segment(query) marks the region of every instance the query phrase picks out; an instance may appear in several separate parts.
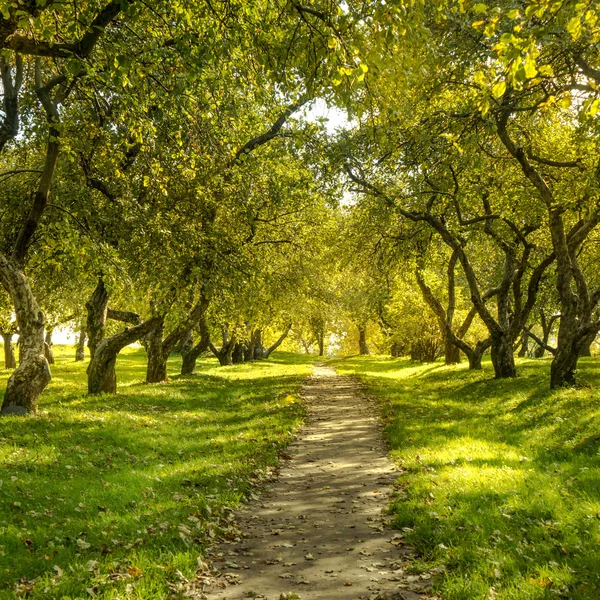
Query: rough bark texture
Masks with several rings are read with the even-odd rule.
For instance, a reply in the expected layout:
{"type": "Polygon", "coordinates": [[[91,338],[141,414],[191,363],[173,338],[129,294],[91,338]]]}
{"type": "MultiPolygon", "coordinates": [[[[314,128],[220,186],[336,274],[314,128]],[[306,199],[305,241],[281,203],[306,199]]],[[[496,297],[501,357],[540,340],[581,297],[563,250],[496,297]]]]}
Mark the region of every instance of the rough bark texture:
{"type": "Polygon", "coordinates": [[[514,358],[514,353],[512,344],[509,338],[504,335],[492,337],[491,350],[491,358],[493,365],[496,379],[505,378],[513,378],[517,376],[514,358]]]}
{"type": "Polygon", "coordinates": [[[86,331],[84,327],[82,327],[79,332],[79,335],[76,347],[75,360],[77,362],[82,362],[85,358],[85,349],[86,335],[86,331]]]}
{"type": "Polygon", "coordinates": [[[359,351],[360,355],[369,355],[370,353],[369,348],[367,342],[367,335],[366,326],[362,325],[358,325],[359,339],[359,351]]]}
{"type": "Polygon", "coordinates": [[[27,279],[18,264],[13,260],[0,255],[0,280],[5,288],[10,294],[15,312],[20,333],[20,350],[21,362],[8,380],[1,412],[23,414],[36,412],[38,398],[51,379],[50,369],[44,354],[45,322],[44,315],[32,292],[27,279]]]}
{"type": "Polygon", "coordinates": [[[115,366],[118,353],[125,347],[141,338],[158,326],[163,317],[158,316],[109,338],[103,339],[96,347],[87,369],[88,377],[88,394],[116,393],[116,379],[115,366]]]}
{"type": "Polygon", "coordinates": [[[9,332],[1,332],[0,334],[3,339],[4,353],[4,357],[5,369],[15,369],[17,365],[14,351],[14,347],[12,339],[13,338],[13,334],[9,332]]]}
{"type": "Polygon", "coordinates": [[[88,346],[90,353],[90,358],[93,359],[95,351],[99,343],[104,339],[108,309],[109,297],[102,278],[100,278],[92,295],[86,304],[87,312],[87,323],[86,330],[88,338],[88,346]]]}
{"type": "Polygon", "coordinates": [[[156,383],[165,381],[167,377],[167,366],[168,354],[165,356],[163,345],[164,325],[164,318],[146,336],[146,350],[148,358],[146,380],[147,383],[156,383]]]}

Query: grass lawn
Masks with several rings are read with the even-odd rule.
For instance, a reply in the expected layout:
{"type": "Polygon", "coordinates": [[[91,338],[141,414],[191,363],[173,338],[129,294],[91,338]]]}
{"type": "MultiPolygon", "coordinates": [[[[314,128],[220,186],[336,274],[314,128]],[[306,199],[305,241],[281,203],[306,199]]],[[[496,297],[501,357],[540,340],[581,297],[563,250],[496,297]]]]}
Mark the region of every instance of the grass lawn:
{"type": "Polygon", "coordinates": [[[396,527],[406,529],[406,538],[416,549],[415,571],[443,565],[447,573],[438,581],[437,590],[448,600],[537,600],[561,597],[573,600],[598,600],[600,589],[600,359],[581,359],[579,378],[584,385],[578,389],[548,391],[549,360],[520,360],[518,379],[494,381],[489,361],[482,372],[468,372],[465,365],[447,367],[440,363],[417,365],[408,360],[382,357],[355,357],[334,363],[340,373],[359,376],[384,407],[390,450],[403,471],[398,483],[398,495],[392,506],[396,527]]]}
{"type": "MultiPolygon", "coordinates": [[[[0,600],[20,597],[71,600],[83,598],[163,600],[169,597],[177,598],[186,578],[193,577],[206,544],[214,535],[237,535],[228,524],[229,509],[251,492],[250,482],[257,483],[277,462],[277,450],[289,441],[291,432],[303,419],[303,408],[295,394],[311,368],[311,358],[277,352],[270,361],[220,368],[214,359],[201,359],[196,376],[184,378],[177,376],[180,364],[176,357],[169,362],[170,383],[144,386],[145,356],[143,350],[127,349],[117,359],[118,395],[86,397],[85,363],[75,363],[73,347],[55,347],[56,363],[53,368],[53,379],[41,399],[37,418],[4,417],[0,421],[0,600]]],[[[0,370],[0,387],[3,391],[9,372],[0,370]]]]}

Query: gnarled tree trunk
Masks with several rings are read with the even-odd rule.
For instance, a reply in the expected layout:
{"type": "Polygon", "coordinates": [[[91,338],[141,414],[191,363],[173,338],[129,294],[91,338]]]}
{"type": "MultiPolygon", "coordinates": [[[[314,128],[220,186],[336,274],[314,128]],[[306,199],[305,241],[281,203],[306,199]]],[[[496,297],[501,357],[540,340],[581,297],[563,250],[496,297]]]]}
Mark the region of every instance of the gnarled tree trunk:
{"type": "Polygon", "coordinates": [[[210,341],[208,325],[204,314],[198,325],[198,330],[201,337],[199,342],[194,346],[188,350],[182,349],[182,359],[183,357],[181,373],[183,375],[191,375],[195,373],[196,369],[196,362],[199,356],[204,352],[209,349],[209,343],[210,341]]]}
{"type": "Polygon", "coordinates": [[[0,280],[12,299],[20,334],[20,352],[21,360],[20,364],[9,378],[1,410],[2,414],[19,414],[36,413],[39,396],[51,379],[50,369],[44,354],[45,322],[44,315],[32,292],[27,279],[20,267],[15,261],[0,255],[0,280]]]}
{"type": "Polygon", "coordinates": [[[157,327],[163,318],[162,316],[157,316],[114,336],[102,340],[96,347],[87,369],[88,377],[88,394],[116,393],[116,374],[115,369],[118,353],[125,347],[141,338],[157,327]]]}
{"type": "Polygon", "coordinates": [[[190,312],[186,318],[179,322],[175,328],[163,340],[164,330],[164,317],[161,325],[156,327],[147,338],[148,365],[146,383],[156,383],[166,381],[167,377],[167,363],[170,354],[183,337],[190,333],[194,327],[196,327],[204,317],[208,308],[210,300],[207,296],[202,295],[199,301],[190,312]]]}

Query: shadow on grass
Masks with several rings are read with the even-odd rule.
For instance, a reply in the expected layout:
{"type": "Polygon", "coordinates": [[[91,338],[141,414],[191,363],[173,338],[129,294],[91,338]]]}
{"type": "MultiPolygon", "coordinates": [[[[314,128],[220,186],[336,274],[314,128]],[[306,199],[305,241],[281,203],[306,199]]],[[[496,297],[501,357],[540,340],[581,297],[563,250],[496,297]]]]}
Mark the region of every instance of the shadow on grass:
{"type": "Polygon", "coordinates": [[[562,597],[590,600],[600,597],[600,411],[600,359],[582,359],[578,378],[590,387],[549,391],[549,359],[518,361],[519,377],[508,380],[494,380],[489,362],[484,362],[483,372],[469,372],[464,365],[448,367],[441,364],[418,365],[405,359],[363,357],[335,362],[338,372],[359,376],[372,394],[380,399],[387,424],[386,432],[392,454],[405,472],[397,481],[400,492],[393,506],[397,527],[407,527],[406,537],[419,552],[417,566],[424,569],[443,564],[449,569],[438,588],[446,600],[485,600],[491,596],[499,600],[523,600],[562,597]]]}
{"type": "Polygon", "coordinates": [[[144,386],[137,384],[145,372],[144,351],[127,351],[118,361],[119,394],[91,397],[85,395],[85,364],[76,364],[58,350],[53,382],[41,399],[39,417],[23,419],[5,418],[0,423],[0,507],[4,518],[0,528],[0,600],[11,600],[22,593],[30,598],[81,598],[89,596],[88,588],[99,598],[138,597],[152,600],[169,596],[180,572],[186,577],[192,577],[206,541],[220,531],[230,536],[226,508],[239,502],[250,489],[251,480],[277,462],[277,450],[289,441],[290,430],[301,422],[304,408],[294,395],[309,371],[311,361],[283,356],[267,362],[221,369],[212,358],[198,362],[198,374],[189,378],[177,377],[178,358],[169,362],[170,383],[144,386]]]}

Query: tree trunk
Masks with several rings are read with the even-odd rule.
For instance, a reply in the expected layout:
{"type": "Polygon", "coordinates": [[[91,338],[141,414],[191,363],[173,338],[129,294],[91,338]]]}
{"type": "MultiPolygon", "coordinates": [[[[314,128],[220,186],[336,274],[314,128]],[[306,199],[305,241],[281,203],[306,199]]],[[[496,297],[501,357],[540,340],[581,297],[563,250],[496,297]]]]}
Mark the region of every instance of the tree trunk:
{"type": "Polygon", "coordinates": [[[360,355],[369,355],[370,353],[367,343],[366,332],[366,326],[358,326],[359,336],[359,349],[360,355]]]}
{"type": "Polygon", "coordinates": [[[4,351],[4,355],[5,369],[15,369],[17,365],[14,350],[13,341],[12,343],[13,333],[6,333],[2,332],[1,335],[3,339],[4,351]]]}
{"type": "Polygon", "coordinates": [[[203,315],[198,324],[198,330],[201,337],[199,342],[188,351],[182,353],[183,360],[181,374],[184,375],[191,375],[196,373],[196,362],[198,357],[204,352],[209,349],[210,338],[208,324],[205,315],[203,315]]]}
{"type": "Polygon", "coordinates": [[[235,344],[232,353],[232,364],[240,364],[244,362],[244,347],[243,343],[239,342],[235,344]]]}
{"type": "Polygon", "coordinates": [[[286,338],[290,331],[292,326],[291,322],[282,334],[274,344],[268,348],[264,349],[262,353],[265,359],[269,358],[272,353],[281,345],[286,338]]]}
{"type": "Polygon", "coordinates": [[[2,414],[24,414],[36,412],[38,398],[51,379],[51,374],[49,366],[44,354],[45,317],[32,292],[26,277],[16,262],[0,255],[0,280],[5,288],[10,294],[16,316],[20,334],[19,340],[20,344],[21,362],[9,379],[1,410],[2,414]]]}
{"type": "Polygon", "coordinates": [[[84,327],[82,327],[79,332],[79,335],[76,347],[75,360],[77,362],[82,362],[85,358],[85,352],[86,332],[84,327]]]}
{"type": "Polygon", "coordinates": [[[324,356],[324,334],[320,333],[317,340],[318,344],[318,349],[319,353],[318,356],[320,357],[324,356]]]}
{"type": "Polygon", "coordinates": [[[88,394],[116,393],[116,378],[115,367],[118,354],[123,348],[146,335],[160,324],[164,317],[153,317],[147,321],[109,338],[103,339],[96,347],[87,369],[88,377],[88,394]]]}
{"type": "Polygon", "coordinates": [[[592,357],[592,349],[591,351],[592,346],[595,341],[597,333],[596,335],[595,331],[582,341],[581,348],[580,357],[592,357]]]}
{"type": "Polygon", "coordinates": [[[108,308],[109,297],[102,278],[100,278],[96,287],[86,306],[88,312],[86,329],[88,337],[88,346],[90,353],[90,358],[93,359],[94,353],[99,343],[103,340],[105,333],[108,308]]]}
{"type": "Polygon", "coordinates": [[[558,346],[556,354],[551,365],[550,384],[552,390],[562,386],[575,384],[575,374],[581,349],[576,343],[575,336],[567,343],[563,334],[563,340],[558,346]]]}
{"type": "Polygon", "coordinates": [[[500,335],[492,338],[491,351],[491,356],[496,379],[507,378],[512,378],[516,377],[516,372],[513,349],[511,341],[506,335],[500,335]]]}
{"type": "Polygon", "coordinates": [[[168,352],[165,357],[165,350],[163,346],[164,324],[164,318],[146,337],[146,350],[148,358],[147,367],[146,383],[158,383],[167,380],[167,368],[168,352]]]}
{"type": "Polygon", "coordinates": [[[263,359],[264,351],[262,344],[262,331],[259,329],[255,329],[252,333],[246,349],[245,350],[244,357],[246,361],[251,361],[263,359]]]}
{"type": "Polygon", "coordinates": [[[44,353],[48,364],[52,365],[54,364],[53,345],[52,338],[53,328],[47,328],[45,334],[44,353]]]}
{"type": "Polygon", "coordinates": [[[522,333],[521,342],[520,348],[518,352],[518,357],[527,357],[529,353],[529,335],[525,329],[522,333]]]}
{"type": "Polygon", "coordinates": [[[445,365],[460,364],[460,349],[455,345],[454,345],[447,335],[444,341],[445,365]]]}

